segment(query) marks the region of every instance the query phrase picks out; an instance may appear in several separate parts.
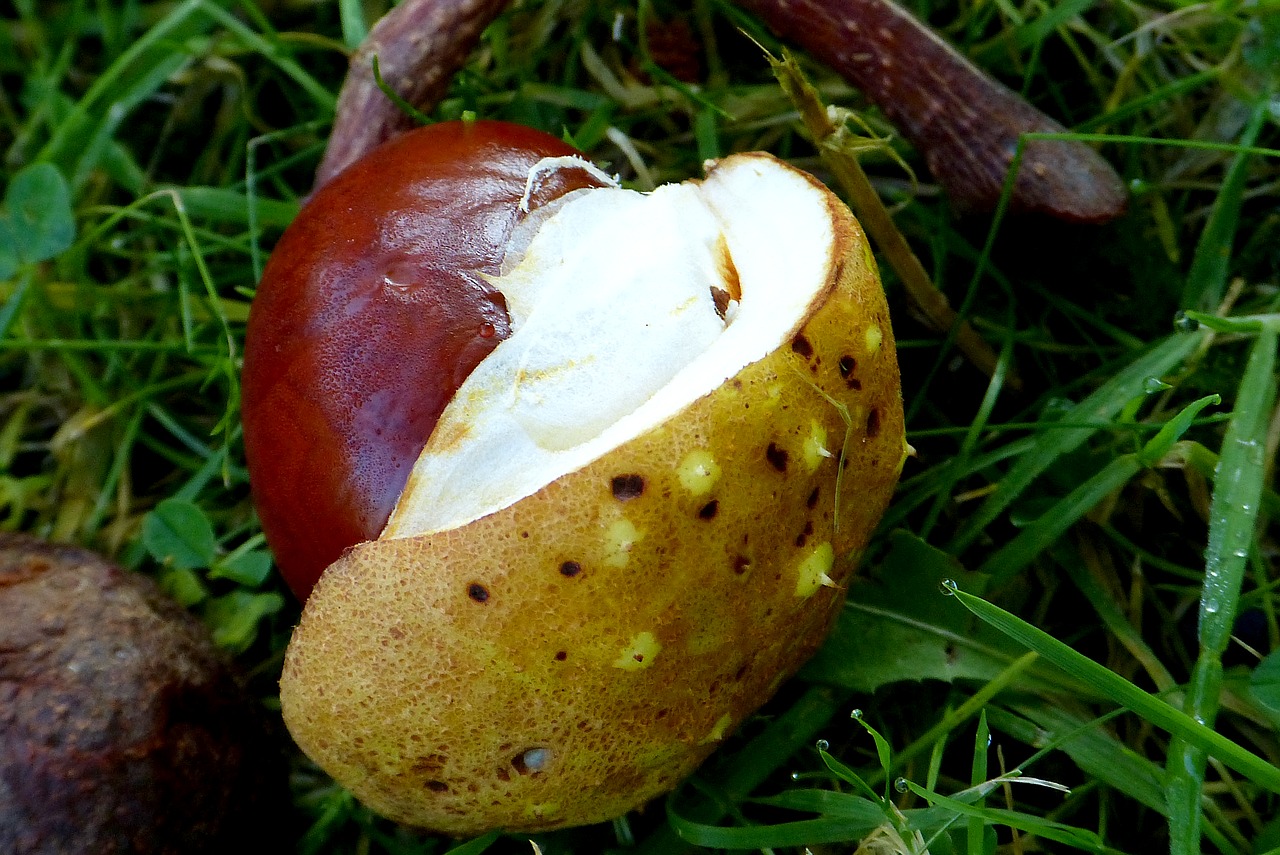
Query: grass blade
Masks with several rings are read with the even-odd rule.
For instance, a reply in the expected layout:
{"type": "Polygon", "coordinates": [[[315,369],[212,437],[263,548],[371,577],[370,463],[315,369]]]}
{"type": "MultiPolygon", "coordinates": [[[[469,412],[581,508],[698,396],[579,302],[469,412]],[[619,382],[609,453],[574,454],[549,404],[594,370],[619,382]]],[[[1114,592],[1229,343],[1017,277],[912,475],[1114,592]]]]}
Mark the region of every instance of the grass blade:
{"type": "Polygon", "coordinates": [[[726,827],[697,823],[670,813],[669,820],[682,840],[701,847],[736,850],[761,849],[781,847],[797,847],[827,843],[839,843],[857,840],[873,831],[885,821],[882,814],[878,822],[829,817],[763,826],[726,827]]]}
{"type": "Polygon", "coordinates": [[[1102,694],[1156,726],[1208,752],[1230,767],[1271,792],[1280,793],[1280,769],[1135,685],[1131,682],[1014,615],[984,600],[955,588],[953,582],[952,593],[962,605],[979,618],[1023,644],[1073,677],[1092,684],[1102,694]]]}
{"type": "MultiPolygon", "coordinates": [[[[1166,374],[1205,341],[1205,332],[1173,334],[1116,372],[1114,376],[1062,417],[1068,423],[1090,424],[1107,422],[1132,399],[1143,394],[1146,380],[1166,374]]],[[[1078,448],[1100,428],[1091,427],[1043,431],[1032,449],[1020,458],[947,547],[948,552],[959,554],[973,544],[989,524],[1008,508],[1037,477],[1062,456],[1078,448]]]]}
{"type": "MultiPolygon", "coordinates": [[[[1028,698],[1009,705],[1009,711],[998,708],[990,709],[990,720],[996,729],[1039,749],[1052,746],[1066,754],[1085,773],[1158,813],[1165,814],[1164,769],[1129,748],[1101,726],[1109,716],[1098,719],[1086,719],[1071,712],[1058,703],[1028,698]]],[[[1025,762],[1018,768],[1026,768],[1029,764],[1025,762]]]]}
{"type": "MultiPolygon", "coordinates": [[[[988,754],[990,739],[990,733],[985,709],[980,715],[977,729],[975,735],[970,783],[971,787],[977,787],[988,779],[988,754]]],[[[982,855],[984,848],[985,824],[980,816],[972,815],[969,819],[967,830],[967,843],[969,855],[982,855]]],[[[983,804],[983,798],[974,803],[980,808],[983,804]]]]}
{"type": "MultiPolygon", "coordinates": [[[[1236,619],[1243,580],[1253,540],[1267,469],[1264,457],[1269,422],[1276,395],[1275,375],[1277,331],[1264,326],[1255,340],[1239,389],[1237,404],[1223,442],[1217,478],[1210,507],[1210,523],[1199,618],[1199,653],[1186,694],[1185,713],[1211,727],[1217,717],[1223,680],[1222,656],[1226,651],[1236,619]]],[[[1171,744],[1167,761],[1171,841],[1173,855],[1193,855],[1200,850],[1201,826],[1201,795],[1208,751],[1179,737],[1171,744]]]]}
{"type": "Polygon", "coordinates": [[[449,849],[446,855],[478,855],[488,850],[491,845],[499,839],[501,833],[492,831],[481,836],[459,844],[449,849]]]}
{"type": "Polygon", "coordinates": [[[976,819],[985,824],[1002,825],[1091,852],[1106,853],[1115,851],[1105,845],[1096,834],[1064,824],[1047,820],[1020,812],[969,805],[960,800],[946,797],[929,791],[912,782],[906,782],[912,792],[930,803],[976,819]]]}
{"type": "Polygon", "coordinates": [[[1183,308],[1210,311],[1221,302],[1226,285],[1233,241],[1238,227],[1251,156],[1247,149],[1253,146],[1270,113],[1270,100],[1261,97],[1253,108],[1249,121],[1240,139],[1242,150],[1236,153],[1229,167],[1197,246],[1185,283],[1181,304],[1183,308]]]}
{"type": "MultiPolygon", "coordinates": [[[[67,156],[69,150],[75,148],[75,138],[92,115],[92,110],[109,96],[115,101],[125,82],[142,76],[159,85],[154,75],[148,76],[147,71],[185,58],[176,56],[165,47],[166,42],[179,41],[206,30],[211,22],[204,16],[197,14],[205,5],[205,0],[187,0],[174,8],[119,56],[111,66],[99,75],[65,118],[59,123],[50,139],[35,159],[57,161],[67,156]]],[[[139,101],[143,93],[135,90],[131,96],[139,101]]]]}
{"type": "Polygon", "coordinates": [[[1113,460],[1093,476],[1077,487],[992,556],[980,567],[978,572],[990,575],[996,584],[1009,579],[1028,564],[1109,495],[1119,489],[1146,466],[1150,466],[1159,461],[1190,426],[1195,417],[1206,407],[1220,402],[1220,395],[1209,395],[1201,398],[1187,406],[1165,424],[1139,453],[1123,455],[1113,460]]]}
{"type": "Polygon", "coordinates": [[[1123,486],[1143,468],[1137,454],[1126,454],[1114,459],[1093,476],[1077,487],[994,554],[979,568],[978,573],[990,575],[996,584],[1006,581],[1021,570],[1043,551],[1049,547],[1074,524],[1109,495],[1123,486]]]}

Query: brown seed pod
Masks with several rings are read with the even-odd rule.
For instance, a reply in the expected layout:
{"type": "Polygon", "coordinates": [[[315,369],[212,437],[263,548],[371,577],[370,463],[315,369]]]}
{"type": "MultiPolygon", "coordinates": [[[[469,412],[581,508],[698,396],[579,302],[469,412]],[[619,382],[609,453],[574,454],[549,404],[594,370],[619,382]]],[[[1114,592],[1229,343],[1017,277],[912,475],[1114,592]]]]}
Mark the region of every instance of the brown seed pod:
{"type": "MultiPolygon", "coordinates": [[[[608,820],[676,785],[814,652],[841,606],[846,581],[893,491],[905,453],[899,379],[886,304],[866,239],[850,212],[824,185],[767,154],[754,152],[708,164],[707,178],[642,194],[612,186],[577,186],[510,228],[498,265],[482,276],[508,312],[510,334],[476,364],[447,401],[380,531],[349,549],[320,576],[291,641],[281,682],[283,716],[300,747],[369,806],[396,820],[462,836],[493,828],[530,831],[608,820]]],[[[301,330],[324,329],[319,319],[351,317],[329,298],[313,301],[294,285],[343,281],[297,267],[344,256],[354,247],[326,240],[332,233],[409,234],[395,224],[452,209],[432,202],[408,212],[362,206],[357,220],[341,202],[372,193],[380,172],[361,161],[318,192],[278,249],[249,333],[275,337],[279,311],[301,330]]],[[[252,394],[258,380],[245,383],[246,440],[252,435],[251,478],[276,480],[274,424],[302,423],[295,405],[252,394]]],[[[401,338],[382,334],[362,346],[401,379],[387,386],[391,398],[460,372],[456,350],[425,348],[420,378],[403,372],[401,338]]],[[[511,222],[543,185],[588,168],[579,158],[553,155],[525,162],[524,195],[506,200],[511,222]]],[[[446,309],[464,296],[454,283],[472,261],[426,254],[417,262],[449,275],[418,280],[426,302],[446,309]]],[[[281,530],[317,534],[314,509],[329,497],[279,481],[281,530]]],[[[373,151],[368,162],[387,160],[469,131],[436,124],[373,151]]],[[[294,374],[291,398],[310,408],[343,386],[337,373],[294,374]]],[[[408,156],[395,175],[429,201],[439,164],[408,156]]],[[[487,169],[474,170],[477,193],[502,211],[487,169]]],[[[434,219],[440,247],[449,228],[469,229],[468,220],[434,219]]],[[[508,131],[476,122],[478,141],[508,131]]],[[[247,354],[275,353],[265,340],[248,342],[247,354]]],[[[447,184],[457,200],[470,197],[463,181],[447,184]]],[[[253,357],[255,378],[275,376],[253,357]]],[[[359,429],[380,420],[348,419],[359,429]]]]}
{"type": "Polygon", "coordinates": [[[89,551],[11,534],[0,534],[0,853],[221,853],[272,844],[282,827],[276,814],[286,795],[283,766],[261,716],[210,639],[206,629],[143,576],[117,568],[89,551]]]}

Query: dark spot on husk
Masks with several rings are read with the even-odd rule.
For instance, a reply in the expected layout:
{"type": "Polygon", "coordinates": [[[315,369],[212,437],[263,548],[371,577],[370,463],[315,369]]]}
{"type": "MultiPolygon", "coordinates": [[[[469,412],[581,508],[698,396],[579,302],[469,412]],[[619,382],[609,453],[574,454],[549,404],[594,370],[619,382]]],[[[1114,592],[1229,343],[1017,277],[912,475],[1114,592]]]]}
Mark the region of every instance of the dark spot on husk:
{"type": "Polygon", "coordinates": [[[844,355],[838,360],[837,367],[842,378],[848,380],[856,369],[857,365],[856,359],[852,356],[848,355],[844,355]]]}
{"type": "Polygon", "coordinates": [[[468,596],[474,601],[478,603],[484,603],[489,599],[490,595],[489,591],[484,585],[477,583],[471,583],[468,587],[468,596]]]}
{"type": "Polygon", "coordinates": [[[813,356],[813,347],[806,337],[802,335],[797,335],[793,340],[791,344],[791,348],[794,352],[807,359],[813,356]]]}
{"type": "Polygon", "coordinates": [[[820,493],[820,487],[814,487],[809,496],[806,502],[807,507],[811,509],[815,508],[819,499],[820,493]]]}
{"type": "Polygon", "coordinates": [[[718,500],[713,499],[704,505],[698,512],[699,519],[707,520],[711,520],[718,514],[718,500]]]}
{"type": "Polygon", "coordinates": [[[779,447],[774,443],[770,443],[766,449],[765,456],[770,465],[779,472],[785,473],[787,469],[788,459],[788,453],[779,447]]]}
{"type": "Polygon", "coordinates": [[[425,785],[431,791],[439,793],[447,792],[449,788],[447,783],[439,780],[428,780],[425,785]]]}
{"type": "Polygon", "coordinates": [[[750,559],[741,555],[737,555],[733,561],[733,569],[736,574],[740,575],[744,573],[749,569],[751,564],[750,559]]]}
{"type": "Polygon", "coordinates": [[[866,438],[873,439],[879,435],[881,424],[881,413],[879,408],[872,408],[868,414],[866,422],[866,438]]]}
{"type": "Polygon", "coordinates": [[[567,651],[561,650],[556,653],[554,657],[556,661],[564,662],[567,658],[567,651]]]}
{"type": "Polygon", "coordinates": [[[560,565],[559,572],[566,577],[577,577],[582,571],[582,567],[580,563],[576,561],[565,561],[560,565]]]}
{"type": "Polygon", "coordinates": [[[446,755],[438,754],[430,754],[415,761],[411,767],[412,771],[419,774],[437,772],[441,771],[444,767],[448,759],[446,755]]]}
{"type": "Polygon", "coordinates": [[[814,530],[813,522],[810,519],[806,524],[803,530],[797,537],[795,541],[796,547],[803,547],[807,541],[808,537],[812,535],[814,530]]]}
{"type": "Polygon", "coordinates": [[[643,494],[645,487],[645,479],[640,474],[625,474],[616,476],[611,479],[611,490],[614,498],[620,501],[626,501],[637,498],[643,494]]]}

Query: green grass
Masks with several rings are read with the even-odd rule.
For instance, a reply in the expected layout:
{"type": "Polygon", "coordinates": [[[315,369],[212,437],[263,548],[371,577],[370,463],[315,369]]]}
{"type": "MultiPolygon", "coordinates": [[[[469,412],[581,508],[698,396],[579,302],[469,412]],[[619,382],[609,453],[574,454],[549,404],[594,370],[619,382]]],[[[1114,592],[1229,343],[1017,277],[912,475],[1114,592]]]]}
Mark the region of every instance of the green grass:
{"type": "MultiPolygon", "coordinates": [[[[1280,851],[1280,575],[1274,463],[1280,430],[1276,401],[1280,284],[1280,5],[1259,3],[909,2],[971,57],[1092,143],[1114,163],[1133,190],[1129,213],[1105,227],[953,212],[916,154],[847,82],[800,54],[798,63],[823,100],[855,111],[854,133],[888,139],[861,147],[858,160],[926,274],[990,347],[995,373],[977,371],[948,336],[919,323],[892,265],[882,263],[900,349],[913,458],[835,632],[818,656],[671,798],[609,825],[537,836],[542,852],[672,853],[701,847],[783,852],[956,852],[1216,852],[1249,855],[1280,851]]],[[[265,256],[300,204],[324,144],[346,57],[386,2],[291,3],[248,0],[17,0],[0,6],[0,181],[7,190],[0,229],[0,512],[4,527],[89,545],[160,581],[207,621],[269,705],[296,607],[276,577],[249,499],[240,437],[238,379],[245,318],[265,256]]],[[[567,137],[637,188],[694,175],[705,158],[741,150],[770,149],[839,187],[752,37],[776,54],[784,47],[750,17],[720,0],[624,2],[526,2],[494,24],[432,118],[475,114],[521,121],[567,137]],[[649,51],[644,23],[687,22],[699,62],[697,86],[678,82],[649,51]]],[[[379,821],[293,751],[294,815],[287,820],[303,852],[435,853],[460,845],[379,821]]],[[[525,841],[488,836],[455,851],[530,851],[525,841]]]]}

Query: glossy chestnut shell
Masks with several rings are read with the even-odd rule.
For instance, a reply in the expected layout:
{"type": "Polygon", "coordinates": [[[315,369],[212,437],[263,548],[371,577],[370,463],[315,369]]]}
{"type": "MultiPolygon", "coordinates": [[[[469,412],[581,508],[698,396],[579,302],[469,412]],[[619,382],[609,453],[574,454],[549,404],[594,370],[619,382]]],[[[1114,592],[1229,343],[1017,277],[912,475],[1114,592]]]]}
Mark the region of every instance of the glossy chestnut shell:
{"type": "MultiPolygon", "coordinates": [[[[378,537],[440,413],[467,375],[509,332],[503,299],[479,274],[497,274],[504,248],[518,219],[530,168],[543,158],[577,154],[570,146],[542,132],[503,122],[466,120],[423,127],[388,142],[342,172],[313,195],[279,241],[264,272],[248,322],[242,380],[244,439],[255,503],[277,563],[295,594],[304,600],[323,570],[350,546],[378,537]]],[[[569,169],[548,179],[528,203],[532,209],[570,190],[596,183],[587,173],[569,169]]]]}

